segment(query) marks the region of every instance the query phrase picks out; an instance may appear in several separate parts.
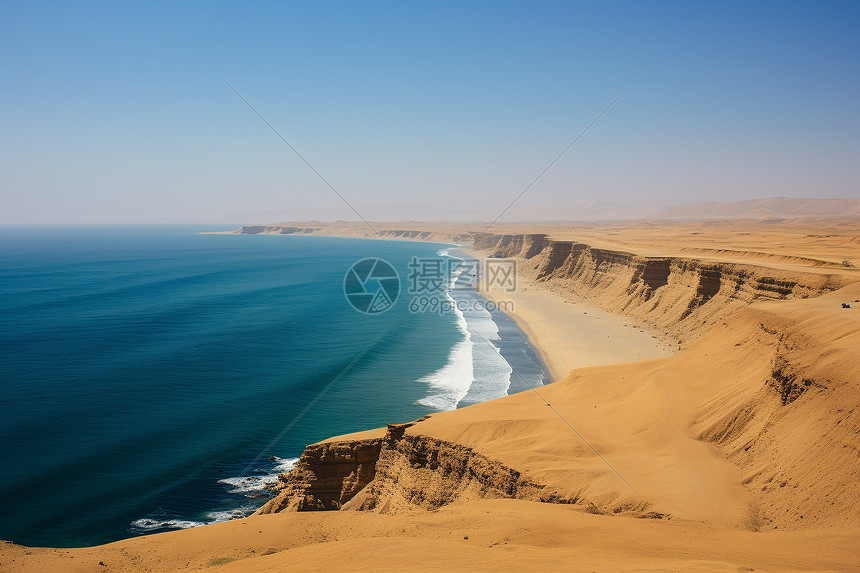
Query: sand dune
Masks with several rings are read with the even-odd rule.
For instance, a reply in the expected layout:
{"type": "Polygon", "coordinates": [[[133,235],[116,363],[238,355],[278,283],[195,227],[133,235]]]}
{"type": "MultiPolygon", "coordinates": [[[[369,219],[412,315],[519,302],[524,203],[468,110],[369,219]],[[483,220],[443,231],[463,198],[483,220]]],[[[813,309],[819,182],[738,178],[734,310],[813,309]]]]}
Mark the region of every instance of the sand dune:
{"type": "MultiPolygon", "coordinates": [[[[846,221],[783,227],[769,223],[704,225],[635,223],[626,226],[543,229],[505,225],[494,234],[472,235],[480,254],[517,257],[527,290],[515,294],[523,312],[514,313],[561,380],[549,386],[397,426],[330,439],[307,449],[296,471],[283,478],[280,495],[259,515],[238,521],[123,541],[96,548],[63,550],[0,546],[0,571],[171,571],[214,567],[226,571],[431,569],[459,570],[828,571],[860,570],[860,302],[860,274],[835,260],[841,251],[856,256],[860,248],[851,239],[860,223],[846,221]],[[619,363],[579,368],[588,351],[571,347],[585,304],[664,335],[673,353],[635,363],[635,337],[626,344],[619,363]],[[341,507],[341,511],[289,511],[298,507],[341,507]]],[[[414,226],[412,238],[429,240],[470,234],[469,228],[414,226]]],[[[404,225],[387,229],[392,238],[404,235],[404,225]]]]}

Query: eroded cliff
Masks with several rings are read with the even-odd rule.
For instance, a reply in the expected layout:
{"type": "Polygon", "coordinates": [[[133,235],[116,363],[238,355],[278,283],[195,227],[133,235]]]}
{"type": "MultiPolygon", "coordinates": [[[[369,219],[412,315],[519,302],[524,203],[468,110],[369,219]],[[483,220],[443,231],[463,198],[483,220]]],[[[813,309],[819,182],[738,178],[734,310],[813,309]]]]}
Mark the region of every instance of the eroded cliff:
{"type": "Polygon", "coordinates": [[[851,282],[842,275],[817,272],[808,272],[726,262],[708,262],[692,258],[674,257],[645,257],[633,253],[596,248],[586,244],[570,241],[556,241],[537,234],[499,235],[478,233],[474,235],[473,249],[489,257],[517,258],[520,263],[518,272],[542,283],[563,295],[586,299],[608,310],[639,318],[663,329],[678,334],[695,329],[704,322],[713,322],[735,310],[739,306],[760,300],[808,298],[836,290],[851,282]]]}
{"type": "Polygon", "coordinates": [[[860,412],[856,398],[860,389],[860,337],[855,316],[841,305],[842,298],[854,300],[858,292],[854,278],[818,268],[814,271],[673,257],[656,258],[596,248],[572,241],[554,241],[534,235],[519,236],[477,235],[474,248],[487,256],[517,258],[520,272],[564,296],[586,300],[607,309],[644,320],[688,342],[699,341],[692,347],[703,362],[719,360],[707,356],[732,356],[733,365],[712,377],[739,381],[729,393],[717,394],[703,405],[695,424],[698,439],[716,445],[722,454],[744,471],[744,482],[755,497],[749,528],[842,527],[856,523],[860,502],[857,437],[860,433],[860,412]],[[543,245],[536,253],[533,245],[543,245]]]}
{"type": "Polygon", "coordinates": [[[257,512],[263,514],[285,511],[350,510],[392,513],[414,510],[434,510],[453,502],[480,499],[519,499],[538,502],[577,505],[589,513],[621,515],[649,518],[663,518],[668,516],[652,511],[650,503],[623,503],[587,499],[580,495],[562,495],[548,487],[527,478],[518,471],[462,445],[419,434],[407,434],[406,430],[418,422],[389,426],[384,437],[365,440],[325,442],[308,446],[293,471],[282,475],[275,487],[277,495],[257,512]]]}

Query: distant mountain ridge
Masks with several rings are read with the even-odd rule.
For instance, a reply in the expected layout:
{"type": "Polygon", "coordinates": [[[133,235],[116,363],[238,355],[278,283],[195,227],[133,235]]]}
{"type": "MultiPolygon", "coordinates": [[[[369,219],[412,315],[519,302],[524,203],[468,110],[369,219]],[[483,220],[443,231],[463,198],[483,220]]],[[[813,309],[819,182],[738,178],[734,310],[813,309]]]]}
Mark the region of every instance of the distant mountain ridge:
{"type": "Polygon", "coordinates": [[[730,202],[717,202],[665,207],[654,215],[659,218],[748,218],[753,219],[798,217],[807,216],[860,216],[860,199],[819,199],[776,197],[730,202]]]}
{"type": "MultiPolygon", "coordinates": [[[[860,216],[860,199],[768,197],[738,201],[714,202],[674,205],[638,203],[629,204],[600,200],[565,201],[545,202],[525,200],[515,203],[503,217],[507,221],[537,222],[566,221],[601,221],[647,219],[791,219],[801,217],[845,217],[860,216]]],[[[493,216],[490,211],[454,205],[430,206],[398,206],[362,205],[359,210],[375,220],[393,221],[404,220],[395,215],[404,212],[422,212],[422,220],[451,221],[481,221],[493,216]]],[[[345,218],[349,218],[349,213],[344,213],[345,218]]]]}
{"type": "MultiPolygon", "coordinates": [[[[860,198],[802,198],[774,197],[735,201],[667,205],[666,203],[622,203],[597,199],[585,200],[574,199],[543,202],[526,197],[511,206],[499,220],[511,222],[582,222],[623,221],[645,219],[791,219],[807,217],[860,217],[860,198]]],[[[355,208],[367,220],[381,222],[399,222],[420,220],[426,222],[464,222],[475,223],[491,221],[498,216],[503,204],[478,206],[443,202],[434,203],[399,203],[395,201],[389,204],[359,203],[355,208]]],[[[356,219],[356,214],[344,205],[334,205],[321,209],[286,209],[273,213],[258,213],[246,218],[261,221],[289,221],[288,225],[306,226],[300,221],[351,221],[356,219]]]]}

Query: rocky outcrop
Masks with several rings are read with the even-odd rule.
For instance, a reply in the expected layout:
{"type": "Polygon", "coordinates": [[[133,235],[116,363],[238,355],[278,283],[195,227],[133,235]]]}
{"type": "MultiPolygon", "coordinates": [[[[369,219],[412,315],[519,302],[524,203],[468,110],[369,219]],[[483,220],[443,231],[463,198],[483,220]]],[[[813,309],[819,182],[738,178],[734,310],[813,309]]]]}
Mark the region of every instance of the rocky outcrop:
{"type": "Polygon", "coordinates": [[[530,259],[544,251],[549,243],[545,234],[512,234],[498,235],[487,233],[475,233],[470,237],[473,242],[474,248],[478,250],[491,250],[489,256],[496,258],[506,258],[519,257],[530,259]]]}
{"type": "Polygon", "coordinates": [[[539,500],[542,487],[524,478],[516,471],[473,451],[468,447],[424,436],[407,435],[404,430],[412,424],[390,425],[384,438],[356,441],[320,443],[308,446],[293,470],[280,476],[278,495],[261,509],[259,513],[272,513],[287,510],[299,511],[341,509],[369,510],[391,512],[404,507],[412,507],[430,510],[438,508],[460,498],[513,498],[539,500]]]}
{"type": "Polygon", "coordinates": [[[722,273],[719,267],[715,266],[704,266],[699,269],[699,278],[696,290],[696,296],[700,304],[708,301],[720,291],[722,284],[722,273]]]}
{"type": "MultiPolygon", "coordinates": [[[[563,265],[570,255],[575,246],[574,242],[562,241],[552,241],[547,247],[546,261],[538,273],[538,278],[543,278],[551,274],[563,265]]],[[[586,247],[583,245],[576,245],[578,248],[586,247]]]]}
{"type": "Polygon", "coordinates": [[[575,504],[592,513],[654,518],[667,517],[650,510],[650,504],[642,502],[619,502],[599,504],[578,495],[563,495],[529,479],[518,471],[462,445],[419,434],[405,433],[414,423],[389,426],[384,438],[314,444],[307,447],[293,470],[280,476],[276,496],[257,512],[261,514],[289,511],[349,510],[391,513],[418,509],[432,511],[453,502],[477,499],[519,499],[548,503],[575,504]]]}
{"type": "Polygon", "coordinates": [[[668,279],[670,272],[670,259],[648,259],[643,264],[641,279],[644,284],[653,291],[660,287],[668,284],[668,279]]]}
{"type": "Polygon", "coordinates": [[[329,442],[307,446],[299,461],[291,472],[282,475],[278,487],[281,493],[265,505],[258,513],[273,513],[286,510],[305,511],[339,509],[369,483],[374,479],[383,439],[372,439],[370,440],[343,442],[329,442]]]}
{"type": "Polygon", "coordinates": [[[491,498],[510,498],[536,500],[540,499],[541,486],[526,479],[517,471],[478,453],[465,446],[423,436],[405,435],[397,440],[386,440],[381,448],[376,477],[367,486],[347,509],[368,510],[387,513],[407,508],[434,510],[460,499],[491,498]]]}

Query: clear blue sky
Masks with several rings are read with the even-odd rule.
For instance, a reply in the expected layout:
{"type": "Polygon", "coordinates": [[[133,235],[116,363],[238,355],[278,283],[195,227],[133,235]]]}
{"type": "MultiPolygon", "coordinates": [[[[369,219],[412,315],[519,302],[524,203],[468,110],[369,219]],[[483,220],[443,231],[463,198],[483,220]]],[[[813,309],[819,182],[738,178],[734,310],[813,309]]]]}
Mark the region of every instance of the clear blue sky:
{"type": "Polygon", "coordinates": [[[83,3],[3,2],[0,23],[0,141],[0,223],[125,222],[260,222],[350,215],[336,197],[221,81],[227,79],[367,218],[420,218],[437,213],[439,206],[492,219],[631,81],[635,85],[524,198],[535,203],[561,203],[597,199],[620,203],[672,203],[774,196],[860,198],[860,2],[400,2],[125,2],[83,3]]]}

